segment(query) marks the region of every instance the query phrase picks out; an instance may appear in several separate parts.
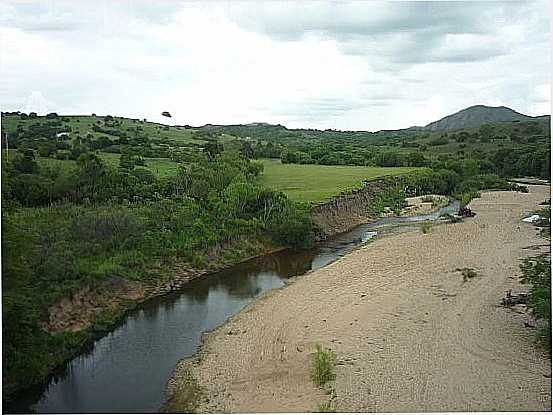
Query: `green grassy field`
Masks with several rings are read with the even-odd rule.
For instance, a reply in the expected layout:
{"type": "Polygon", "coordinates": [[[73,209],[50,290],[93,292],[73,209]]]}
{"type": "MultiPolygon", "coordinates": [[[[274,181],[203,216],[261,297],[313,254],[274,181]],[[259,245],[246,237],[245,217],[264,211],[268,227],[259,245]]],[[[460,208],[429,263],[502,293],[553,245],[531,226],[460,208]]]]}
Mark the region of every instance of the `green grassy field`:
{"type": "MultiPolygon", "coordinates": [[[[168,177],[176,175],[179,167],[181,164],[170,160],[166,158],[144,158],[147,168],[151,170],[157,177],[168,177]]],[[[67,170],[73,168],[77,163],[73,160],[61,160],[43,157],[37,157],[37,162],[40,167],[54,168],[62,170],[67,170]]],[[[109,165],[117,168],[119,164],[120,154],[113,153],[99,152],[97,155],[109,165]]],[[[13,149],[9,154],[10,161],[19,153],[13,149]]],[[[5,161],[6,152],[4,149],[2,160],[5,161]]]]}
{"type": "Polygon", "coordinates": [[[280,160],[262,160],[265,168],[261,179],[263,184],[273,189],[282,191],[295,201],[317,203],[324,202],[343,191],[354,189],[365,180],[386,176],[406,173],[420,169],[405,167],[392,168],[374,167],[340,166],[281,164],[280,160]]]}
{"type": "MultiPolygon", "coordinates": [[[[167,177],[176,175],[180,164],[176,162],[170,160],[166,158],[143,158],[146,163],[146,167],[152,171],[156,176],[161,177],[167,177]]],[[[116,167],[119,165],[120,154],[100,152],[99,155],[107,164],[116,167]]]]}

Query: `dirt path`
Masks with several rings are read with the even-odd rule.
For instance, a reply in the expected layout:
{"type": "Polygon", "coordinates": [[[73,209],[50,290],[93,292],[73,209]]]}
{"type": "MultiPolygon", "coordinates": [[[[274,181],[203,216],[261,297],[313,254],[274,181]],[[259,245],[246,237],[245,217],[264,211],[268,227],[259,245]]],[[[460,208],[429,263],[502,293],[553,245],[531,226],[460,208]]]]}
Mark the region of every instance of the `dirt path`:
{"type": "Polygon", "coordinates": [[[318,404],[329,400],[323,390],[315,388],[309,378],[309,356],[316,343],[332,348],[338,356],[337,377],[331,385],[337,391],[334,406],[337,411],[359,412],[466,411],[551,411],[551,360],[533,346],[531,329],[524,328],[525,315],[497,306],[507,289],[521,290],[517,279],[519,258],[536,253],[530,246],[544,243],[533,226],[520,221],[522,215],[531,211],[551,194],[548,186],[530,186],[530,193],[498,192],[485,193],[470,205],[478,216],[462,223],[433,227],[430,233],[412,232],[379,239],[324,268],[308,274],[282,289],[274,291],[255,302],[207,337],[199,358],[181,363],[169,388],[181,385],[189,372],[205,392],[197,410],[204,412],[303,412],[316,410],[318,404]],[[473,267],[479,276],[464,283],[458,268],[473,267]]]}

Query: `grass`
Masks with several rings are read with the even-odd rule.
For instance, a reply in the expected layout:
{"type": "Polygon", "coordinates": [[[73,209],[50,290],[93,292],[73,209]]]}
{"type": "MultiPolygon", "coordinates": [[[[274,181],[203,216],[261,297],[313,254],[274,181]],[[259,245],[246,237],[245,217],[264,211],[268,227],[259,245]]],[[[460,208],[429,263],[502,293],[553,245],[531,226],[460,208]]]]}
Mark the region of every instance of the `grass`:
{"type": "Polygon", "coordinates": [[[432,227],[432,224],[429,222],[425,222],[421,224],[420,228],[423,234],[425,234],[429,233],[432,227]]]}
{"type": "MultiPolygon", "coordinates": [[[[175,162],[170,160],[166,158],[143,158],[146,163],[146,167],[152,171],[156,176],[161,177],[169,177],[174,176],[177,174],[180,163],[175,162]]],[[[107,164],[116,167],[119,165],[120,154],[112,153],[100,152],[99,155],[107,164]]]]}
{"type": "Polygon", "coordinates": [[[323,349],[321,345],[317,344],[316,347],[316,351],[312,354],[311,369],[311,380],[318,386],[323,386],[328,382],[334,380],[336,375],[335,376],[334,370],[336,362],[336,355],[331,349],[323,349]]]}
{"type": "Polygon", "coordinates": [[[459,268],[455,270],[458,271],[462,273],[463,278],[463,282],[465,282],[478,276],[478,273],[472,268],[459,268]]]}
{"type": "MultiPolygon", "coordinates": [[[[176,175],[181,164],[166,158],[144,158],[147,168],[151,170],[157,177],[171,177],[176,175]]],[[[52,158],[41,157],[37,157],[37,162],[40,167],[44,167],[58,169],[66,171],[76,166],[76,162],[73,160],[60,160],[52,158]]],[[[117,168],[119,165],[120,154],[115,153],[99,152],[98,155],[106,164],[117,168]]],[[[12,160],[18,153],[15,149],[9,152],[9,159],[12,160]]],[[[5,160],[6,155],[6,151],[3,149],[3,160],[5,160]]]]}
{"type": "Polygon", "coordinates": [[[402,174],[417,170],[417,168],[401,167],[386,168],[382,167],[336,166],[283,164],[278,160],[262,160],[264,167],[264,172],[261,179],[263,184],[276,190],[282,191],[293,200],[300,202],[322,203],[345,191],[349,191],[358,187],[366,180],[374,179],[379,177],[402,174]]]}
{"type": "Polygon", "coordinates": [[[176,387],[171,396],[162,408],[161,413],[173,413],[177,412],[184,413],[194,413],[200,401],[204,395],[195,378],[190,373],[187,369],[181,376],[175,384],[176,387]]]}
{"type": "Polygon", "coordinates": [[[317,407],[317,411],[315,412],[322,413],[332,413],[336,412],[336,410],[333,405],[331,401],[324,401],[326,402],[319,403],[317,407]]]}

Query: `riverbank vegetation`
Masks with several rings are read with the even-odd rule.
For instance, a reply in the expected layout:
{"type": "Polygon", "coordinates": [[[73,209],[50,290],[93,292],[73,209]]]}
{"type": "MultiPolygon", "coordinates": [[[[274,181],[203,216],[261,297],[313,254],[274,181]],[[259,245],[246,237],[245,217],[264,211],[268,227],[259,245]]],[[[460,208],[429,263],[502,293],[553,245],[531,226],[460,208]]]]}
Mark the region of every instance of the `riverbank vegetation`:
{"type": "Polygon", "coordinates": [[[252,241],[251,246],[304,246],[311,243],[311,224],[309,214],[289,200],[284,194],[259,186],[257,179],[263,168],[261,164],[250,161],[233,152],[225,152],[181,167],[176,177],[167,178],[138,174],[139,167],[130,171],[108,165],[93,153],[82,153],[76,161],[74,168],[56,172],[38,167],[32,150],[26,149],[3,168],[2,192],[3,289],[4,387],[33,383],[43,379],[55,365],[60,363],[92,336],[94,328],[103,329],[116,319],[117,312],[99,313],[97,324],[85,332],[49,334],[43,330],[43,322],[47,319],[48,307],[84,285],[114,276],[146,284],[169,272],[175,260],[186,263],[197,269],[208,268],[214,262],[230,258],[231,263],[260,252],[234,252],[233,248],[249,246],[243,241],[252,241]]]}
{"type": "Polygon", "coordinates": [[[530,289],[528,295],[528,308],[532,314],[541,324],[538,330],[537,335],[538,340],[550,351],[551,345],[551,258],[547,255],[541,255],[523,259],[520,265],[522,275],[521,282],[525,284],[530,284],[530,289]]]}

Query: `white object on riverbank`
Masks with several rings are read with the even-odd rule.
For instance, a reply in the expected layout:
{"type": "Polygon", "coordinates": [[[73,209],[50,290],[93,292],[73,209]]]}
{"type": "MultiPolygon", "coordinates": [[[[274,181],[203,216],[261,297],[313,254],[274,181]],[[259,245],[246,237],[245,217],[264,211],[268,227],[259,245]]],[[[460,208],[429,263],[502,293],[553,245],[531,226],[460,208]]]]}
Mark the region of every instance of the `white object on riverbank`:
{"type": "Polygon", "coordinates": [[[540,216],[536,214],[535,214],[521,220],[524,222],[531,223],[532,223],[540,219],[540,216]]]}

